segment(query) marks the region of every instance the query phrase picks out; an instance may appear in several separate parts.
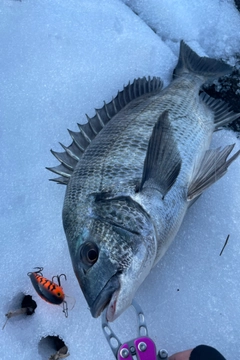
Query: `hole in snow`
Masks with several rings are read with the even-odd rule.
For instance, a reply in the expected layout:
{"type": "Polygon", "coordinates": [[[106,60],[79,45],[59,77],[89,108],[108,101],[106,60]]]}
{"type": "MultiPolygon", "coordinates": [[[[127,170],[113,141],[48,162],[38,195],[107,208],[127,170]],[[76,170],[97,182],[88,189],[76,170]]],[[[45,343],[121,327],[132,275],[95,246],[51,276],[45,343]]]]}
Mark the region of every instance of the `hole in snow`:
{"type": "Polygon", "coordinates": [[[33,300],[31,295],[25,295],[22,300],[21,304],[21,308],[26,309],[26,315],[32,315],[34,313],[37,306],[37,303],[33,300]]]}
{"type": "Polygon", "coordinates": [[[2,330],[5,327],[9,319],[14,318],[18,320],[10,320],[14,322],[15,321],[20,320],[24,317],[23,316],[35,314],[34,313],[37,306],[36,302],[33,300],[31,295],[25,295],[22,293],[18,293],[8,305],[9,306],[5,307],[6,311],[5,316],[6,316],[6,320],[4,324],[2,330]]]}
{"type": "Polygon", "coordinates": [[[64,358],[68,356],[68,349],[63,340],[58,336],[49,336],[51,335],[44,337],[39,341],[38,348],[39,353],[43,360],[49,359],[50,360],[55,359],[59,359],[64,358]]]}

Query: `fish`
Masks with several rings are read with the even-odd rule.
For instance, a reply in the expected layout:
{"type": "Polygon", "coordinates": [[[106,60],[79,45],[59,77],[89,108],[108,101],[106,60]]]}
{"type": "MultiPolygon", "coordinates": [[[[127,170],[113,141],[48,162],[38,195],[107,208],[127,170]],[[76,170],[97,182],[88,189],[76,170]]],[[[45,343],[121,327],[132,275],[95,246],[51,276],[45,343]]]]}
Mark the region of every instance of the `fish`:
{"type": "Polygon", "coordinates": [[[202,86],[206,81],[231,73],[232,67],[224,62],[206,57],[201,57],[182,40],[180,44],[179,58],[169,85],[164,88],[161,79],[156,77],[136,79],[123,88],[112,101],[103,105],[92,118],[87,117],[87,123],[79,125],[79,132],[69,131],[72,141],[71,146],[62,145],[64,152],[51,151],[61,164],[48,169],[60,176],[53,181],[67,186],[62,213],[62,220],[74,271],[93,317],[98,317],[106,307],[107,321],[113,321],[131,304],[136,292],[151,270],[166,252],[176,235],[189,207],[200,197],[202,193],[225,174],[229,166],[239,155],[240,150],[232,154],[234,143],[223,148],[211,149],[210,144],[213,132],[239,117],[226,102],[212,98],[203,91],[202,86]]]}

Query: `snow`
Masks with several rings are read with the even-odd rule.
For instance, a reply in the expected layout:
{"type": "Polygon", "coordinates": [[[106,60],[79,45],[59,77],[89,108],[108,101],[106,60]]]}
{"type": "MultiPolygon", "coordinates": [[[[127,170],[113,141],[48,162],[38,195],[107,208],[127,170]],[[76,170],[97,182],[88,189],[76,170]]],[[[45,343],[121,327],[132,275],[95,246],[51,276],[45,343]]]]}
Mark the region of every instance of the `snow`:
{"type": "MultiPolygon", "coordinates": [[[[44,167],[57,165],[49,150],[61,151],[58,140],[67,146],[70,142],[67,127],[77,132],[77,123],[85,122],[84,114],[94,115],[93,109],[102,106],[103,100],[108,101],[131,80],[144,76],[160,76],[166,84],[170,81],[172,72],[177,60],[180,38],[184,40],[200,54],[228,60],[233,65],[240,46],[240,15],[234,7],[234,1],[188,1],[126,0],[122,2],[115,0],[81,0],[40,0],[2,0],[0,4],[0,32],[1,50],[0,63],[1,153],[1,182],[0,225],[1,231],[0,254],[1,291],[0,310],[3,325],[5,320],[5,313],[20,306],[23,293],[32,295],[38,306],[33,316],[20,316],[9,320],[0,337],[1,359],[48,359],[51,352],[39,341],[47,335],[59,335],[69,348],[70,359],[83,359],[114,358],[101,330],[101,320],[92,318],[73,272],[61,220],[61,213],[65,188],[48,181],[51,175],[44,167]],[[65,273],[68,279],[62,282],[70,307],[76,302],[68,317],[64,317],[61,307],[48,304],[39,297],[33,288],[27,273],[37,266],[44,266],[43,275],[50,279],[54,275],[65,273]]],[[[239,281],[240,275],[239,257],[240,253],[240,202],[239,193],[240,159],[237,159],[223,178],[213,186],[191,207],[173,244],[139,289],[135,297],[145,312],[150,337],[156,342],[157,348],[166,348],[170,354],[204,343],[214,346],[228,359],[240,357],[240,346],[238,342],[240,315],[239,281]],[[221,256],[219,254],[229,233],[229,241],[221,256]]],[[[126,341],[136,336],[136,321],[133,310],[129,308],[112,326],[121,341],[126,341]]],[[[235,149],[240,149],[240,142],[234,133],[224,130],[214,134],[213,147],[236,143],[235,149]]]]}

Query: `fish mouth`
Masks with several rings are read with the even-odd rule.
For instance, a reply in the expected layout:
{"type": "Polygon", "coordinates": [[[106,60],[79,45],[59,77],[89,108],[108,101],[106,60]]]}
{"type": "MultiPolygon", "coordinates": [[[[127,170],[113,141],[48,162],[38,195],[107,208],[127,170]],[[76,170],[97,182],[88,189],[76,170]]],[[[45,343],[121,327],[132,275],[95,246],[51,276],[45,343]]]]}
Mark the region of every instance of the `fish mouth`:
{"type": "Polygon", "coordinates": [[[108,321],[112,321],[115,312],[116,306],[117,296],[119,292],[120,288],[120,283],[118,278],[118,274],[113,275],[110,279],[99,294],[93,303],[90,308],[91,313],[94,318],[97,318],[108,305],[107,316],[108,321]]]}
{"type": "Polygon", "coordinates": [[[119,291],[119,289],[114,292],[108,305],[107,311],[106,313],[106,317],[107,321],[111,322],[115,320],[115,316],[116,310],[117,301],[120,289],[119,291]]]}

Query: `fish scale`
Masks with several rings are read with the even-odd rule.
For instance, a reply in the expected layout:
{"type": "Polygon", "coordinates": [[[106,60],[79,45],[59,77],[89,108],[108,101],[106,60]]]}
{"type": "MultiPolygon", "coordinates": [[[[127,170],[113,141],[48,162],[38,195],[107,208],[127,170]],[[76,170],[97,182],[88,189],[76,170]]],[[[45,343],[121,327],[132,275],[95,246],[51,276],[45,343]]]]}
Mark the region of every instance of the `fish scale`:
{"type": "MultiPolygon", "coordinates": [[[[208,120],[201,126],[198,121],[197,107],[199,103],[199,99],[191,102],[192,96],[192,92],[196,93],[196,89],[200,88],[195,83],[191,83],[193,90],[188,87],[189,92],[188,96],[182,104],[176,98],[182,99],[182,96],[177,94],[178,84],[181,80],[177,80],[172,86],[171,90],[174,94],[162,92],[149,99],[136,100],[138,107],[134,104],[134,114],[131,106],[115,116],[111,123],[107,124],[97,137],[95,142],[91,143],[85,152],[84,156],[75,168],[74,175],[68,186],[66,197],[71,197],[70,192],[76,194],[75,200],[77,204],[82,201],[84,196],[88,195],[92,186],[93,191],[110,191],[117,192],[118,185],[120,182],[120,194],[122,191],[122,181],[124,181],[124,189],[132,194],[136,188],[132,184],[132,178],[141,180],[144,159],[146,154],[149,139],[158,114],[169,108],[169,116],[174,132],[180,153],[187,159],[186,163],[193,167],[193,154],[199,154],[199,149],[202,153],[209,145],[208,143],[202,147],[203,140],[213,127],[213,115],[210,109],[208,115],[208,120]],[[197,132],[194,139],[190,136],[193,131],[197,132]],[[191,145],[191,154],[187,151],[191,145]],[[128,181],[130,181],[130,186],[128,190],[128,181]],[[183,133],[178,133],[180,128],[183,133]]],[[[183,167],[179,176],[185,171],[183,167]]],[[[189,173],[188,167],[184,173],[189,173]]],[[[75,205],[72,201],[71,207],[75,205]]]]}
{"type": "Polygon", "coordinates": [[[69,132],[74,142],[61,153],[52,152],[60,162],[60,166],[49,169],[61,176],[54,181],[67,185],[63,209],[63,223],[74,270],[93,317],[98,317],[105,307],[108,321],[113,321],[130,305],[137,290],[152,269],[169,247],[175,236],[190,205],[200,196],[202,192],[225,174],[229,165],[239,156],[239,151],[228,158],[234,146],[230,145],[222,149],[209,149],[213,132],[219,127],[232,121],[238,117],[222,100],[215,100],[204,94],[199,95],[202,84],[209,79],[215,78],[233,71],[230,66],[214,59],[200,57],[182,41],[180,45],[179,59],[173,74],[173,80],[168,87],[162,90],[162,83],[158,78],[139,79],[128,85],[109,103],[97,110],[94,118],[88,118],[87,124],[79,125],[80,133],[69,132]]]}

